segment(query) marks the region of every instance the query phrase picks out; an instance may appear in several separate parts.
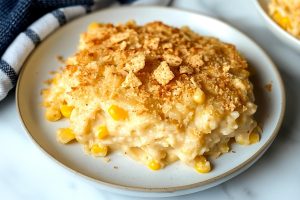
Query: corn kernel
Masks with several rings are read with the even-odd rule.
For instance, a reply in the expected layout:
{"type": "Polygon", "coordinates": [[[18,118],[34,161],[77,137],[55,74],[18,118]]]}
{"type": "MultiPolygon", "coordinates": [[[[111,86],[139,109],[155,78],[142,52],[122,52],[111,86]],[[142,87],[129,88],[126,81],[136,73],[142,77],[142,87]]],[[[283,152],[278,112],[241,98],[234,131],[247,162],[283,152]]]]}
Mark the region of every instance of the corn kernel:
{"type": "Polygon", "coordinates": [[[249,136],[249,138],[250,144],[254,144],[258,142],[259,142],[260,138],[260,137],[259,133],[255,132],[252,132],[249,136]]]}
{"type": "Polygon", "coordinates": [[[65,144],[75,139],[75,135],[73,131],[69,128],[60,128],[62,129],[58,129],[57,134],[57,139],[60,143],[65,144]]]}
{"type": "Polygon", "coordinates": [[[235,140],[238,144],[243,145],[249,145],[250,144],[249,139],[244,138],[243,135],[237,135],[236,137],[235,135],[235,140]]]}
{"type": "Polygon", "coordinates": [[[203,156],[198,156],[195,161],[195,168],[197,172],[202,173],[207,173],[211,171],[211,166],[209,161],[203,156]]]}
{"type": "Polygon", "coordinates": [[[97,129],[97,135],[99,139],[103,139],[108,136],[109,133],[106,126],[104,125],[100,125],[97,129]]]}
{"type": "Polygon", "coordinates": [[[199,87],[195,92],[193,98],[194,101],[199,104],[203,104],[205,101],[205,94],[199,87]]]}
{"type": "Polygon", "coordinates": [[[64,104],[60,106],[60,109],[61,113],[64,117],[69,118],[74,107],[73,106],[69,106],[64,104]]]}
{"type": "Polygon", "coordinates": [[[93,155],[99,157],[104,157],[106,156],[108,152],[108,148],[107,146],[103,146],[99,144],[94,144],[91,148],[90,150],[93,155]]]}
{"type": "Polygon", "coordinates": [[[99,27],[99,23],[95,22],[93,22],[89,24],[88,28],[89,32],[91,30],[93,30],[99,27]]]}
{"type": "Polygon", "coordinates": [[[229,150],[229,146],[225,143],[221,145],[220,149],[222,153],[227,153],[229,150]]]}
{"type": "Polygon", "coordinates": [[[291,26],[291,23],[289,18],[287,17],[282,16],[278,11],[275,11],[273,15],[274,20],[283,28],[286,29],[291,26]]]}
{"type": "Polygon", "coordinates": [[[57,78],[53,78],[51,81],[52,84],[57,85],[58,81],[57,78]]]}
{"type": "Polygon", "coordinates": [[[160,163],[154,160],[151,160],[148,164],[148,168],[150,168],[152,170],[159,170],[161,167],[160,163]]]}
{"type": "Polygon", "coordinates": [[[127,111],[120,107],[115,105],[111,105],[108,110],[108,112],[114,120],[118,121],[123,120],[125,120],[128,116],[128,115],[127,111]]]}
{"type": "Polygon", "coordinates": [[[48,108],[46,111],[45,116],[46,119],[50,121],[56,121],[60,119],[61,119],[61,113],[59,109],[52,108],[48,108]]]}

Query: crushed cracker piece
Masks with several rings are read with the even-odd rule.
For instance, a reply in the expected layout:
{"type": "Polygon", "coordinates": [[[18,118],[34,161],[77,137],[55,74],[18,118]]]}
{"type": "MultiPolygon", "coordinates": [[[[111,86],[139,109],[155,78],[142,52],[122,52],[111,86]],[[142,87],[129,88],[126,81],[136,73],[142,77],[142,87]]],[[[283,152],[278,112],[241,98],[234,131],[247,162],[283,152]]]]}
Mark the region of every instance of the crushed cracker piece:
{"type": "Polygon", "coordinates": [[[111,160],[109,157],[103,157],[104,162],[109,163],[111,160]]]}
{"type": "Polygon", "coordinates": [[[124,33],[119,33],[112,36],[111,37],[110,39],[112,43],[117,43],[122,41],[126,39],[130,36],[129,32],[122,32],[124,33]]]}
{"type": "Polygon", "coordinates": [[[158,48],[160,40],[160,38],[156,37],[154,38],[149,38],[145,40],[144,45],[146,48],[151,48],[149,49],[156,50],[158,48]]]}
{"type": "Polygon", "coordinates": [[[120,45],[120,49],[123,50],[125,49],[127,45],[126,41],[122,41],[120,45]]]}
{"type": "Polygon", "coordinates": [[[65,60],[63,56],[61,55],[57,55],[56,58],[58,62],[63,63],[65,62],[65,60]]]}
{"type": "Polygon", "coordinates": [[[201,67],[204,63],[202,59],[202,56],[198,54],[194,55],[190,57],[189,56],[188,62],[192,67],[196,68],[201,67]]]}
{"type": "Polygon", "coordinates": [[[121,86],[122,87],[133,87],[131,88],[137,87],[141,85],[142,85],[142,83],[136,75],[131,71],[130,71],[126,77],[124,81],[121,86]]]}
{"type": "Polygon", "coordinates": [[[165,49],[172,49],[173,47],[172,43],[168,43],[170,42],[162,44],[162,48],[165,49]]]}
{"type": "Polygon", "coordinates": [[[163,57],[165,61],[170,65],[168,66],[178,66],[182,63],[182,59],[180,57],[170,54],[163,54],[163,57]]]}
{"type": "Polygon", "coordinates": [[[194,71],[192,67],[185,65],[181,66],[180,66],[179,70],[180,74],[190,74],[188,75],[193,74],[193,70],[194,71]]]}
{"type": "Polygon", "coordinates": [[[124,70],[129,71],[133,71],[135,73],[144,68],[145,64],[145,55],[142,53],[140,53],[136,55],[128,62],[127,62],[124,68],[124,70]]]}
{"type": "Polygon", "coordinates": [[[269,92],[273,91],[272,90],[272,83],[269,83],[265,85],[265,89],[269,92]]]}
{"type": "Polygon", "coordinates": [[[170,70],[169,66],[166,61],[162,61],[164,62],[161,62],[159,66],[155,69],[153,73],[154,77],[161,85],[165,85],[169,83],[175,76],[171,70],[170,70]]]}

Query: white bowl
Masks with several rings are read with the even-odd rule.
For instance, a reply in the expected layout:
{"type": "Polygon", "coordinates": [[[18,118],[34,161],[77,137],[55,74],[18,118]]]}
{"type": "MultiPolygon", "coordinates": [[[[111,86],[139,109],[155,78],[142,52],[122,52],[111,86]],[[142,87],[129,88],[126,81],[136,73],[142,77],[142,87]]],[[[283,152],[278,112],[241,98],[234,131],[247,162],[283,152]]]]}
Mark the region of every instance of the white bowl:
{"type": "Polygon", "coordinates": [[[268,2],[269,4],[270,0],[254,0],[255,7],[256,7],[259,13],[262,17],[264,20],[266,25],[271,32],[279,38],[282,42],[286,44],[290,47],[299,52],[300,52],[300,40],[295,37],[282,28],[272,19],[268,13],[268,2]]]}
{"type": "Polygon", "coordinates": [[[104,10],[82,17],[67,24],[54,33],[41,43],[28,59],[20,74],[16,92],[17,105],[20,117],[25,129],[32,140],[46,155],[54,160],[66,169],[92,183],[97,187],[110,191],[129,195],[153,197],[173,196],[186,194],[203,190],[221,183],[242,172],[255,162],[266,150],[271,144],[277,134],[282,121],[285,105],[285,94],[281,78],[274,64],[258,45],[239,31],[224,23],[215,19],[190,12],[167,8],[157,7],[123,7],[104,10]],[[75,52],[80,33],[84,31],[89,23],[94,21],[105,22],[124,22],[130,19],[135,19],[139,25],[155,20],[160,20],[169,25],[178,26],[188,25],[192,29],[198,33],[217,37],[224,41],[235,44],[241,53],[246,57],[255,73],[253,80],[258,107],[256,117],[263,129],[260,143],[249,146],[233,145],[234,153],[228,153],[213,161],[214,170],[207,174],[201,174],[179,162],[173,164],[157,172],[150,171],[144,166],[123,155],[115,153],[111,157],[111,162],[105,163],[102,159],[98,159],[85,155],[79,144],[63,145],[59,144],[55,138],[56,129],[68,125],[64,120],[54,123],[49,122],[44,119],[44,110],[41,105],[40,90],[46,86],[42,83],[51,76],[49,72],[58,69],[60,65],[56,60],[57,55],[69,56],[75,52]],[[265,91],[265,85],[272,82],[272,92],[265,91]],[[118,165],[118,169],[113,168],[118,165]]]}

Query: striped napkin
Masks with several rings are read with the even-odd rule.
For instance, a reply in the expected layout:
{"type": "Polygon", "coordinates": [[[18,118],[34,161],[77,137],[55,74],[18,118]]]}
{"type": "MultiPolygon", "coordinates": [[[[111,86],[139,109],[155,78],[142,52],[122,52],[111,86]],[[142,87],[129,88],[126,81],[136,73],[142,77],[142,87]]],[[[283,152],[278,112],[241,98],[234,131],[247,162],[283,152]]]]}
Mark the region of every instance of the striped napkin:
{"type": "Polygon", "coordinates": [[[168,5],[172,0],[120,0],[116,1],[106,0],[0,0],[0,82],[0,101],[6,97],[8,93],[16,84],[18,78],[18,74],[22,66],[26,59],[39,43],[43,41],[48,35],[71,20],[78,17],[94,11],[98,9],[110,6],[131,5],[168,5]]]}

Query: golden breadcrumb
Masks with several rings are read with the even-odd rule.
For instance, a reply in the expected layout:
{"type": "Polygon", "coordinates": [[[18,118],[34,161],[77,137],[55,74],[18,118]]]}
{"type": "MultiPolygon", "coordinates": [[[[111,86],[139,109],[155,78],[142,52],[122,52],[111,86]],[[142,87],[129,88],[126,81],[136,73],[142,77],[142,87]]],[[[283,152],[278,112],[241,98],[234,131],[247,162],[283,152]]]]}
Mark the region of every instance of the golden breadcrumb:
{"type": "MultiPolygon", "coordinates": [[[[232,111],[236,109],[240,109],[243,103],[253,99],[250,82],[248,80],[247,62],[241,56],[233,45],[220,42],[218,39],[200,36],[185,27],[181,29],[171,27],[159,22],[153,22],[142,26],[138,26],[133,22],[129,22],[124,25],[100,24],[95,28],[81,35],[81,42],[80,51],[73,57],[67,60],[66,72],[72,78],[77,80],[70,93],[83,94],[87,94],[90,90],[89,86],[93,87],[98,84],[97,90],[100,99],[104,101],[108,98],[117,98],[123,94],[129,99],[134,98],[135,100],[144,104],[145,100],[152,102],[163,104],[167,102],[174,104],[178,101],[183,101],[182,98],[174,98],[174,93],[179,97],[184,93],[191,96],[195,87],[199,87],[206,93],[209,104],[213,104],[218,103],[223,111],[232,111]],[[242,81],[248,92],[244,92],[236,86],[234,81],[236,78],[242,81]],[[129,81],[135,82],[131,86],[140,86],[128,91],[126,87],[121,87],[122,82],[127,79],[123,86],[130,85],[129,81]],[[126,47],[121,47],[125,44],[122,42],[126,42],[126,47]],[[115,82],[111,86],[111,79],[115,82]],[[102,89],[100,94],[98,88],[102,89]],[[130,77],[126,78],[128,74],[130,77]]],[[[160,112],[157,110],[153,110],[151,104],[148,110],[155,112],[160,112]]],[[[139,109],[145,109],[143,104],[139,109]]]]}

